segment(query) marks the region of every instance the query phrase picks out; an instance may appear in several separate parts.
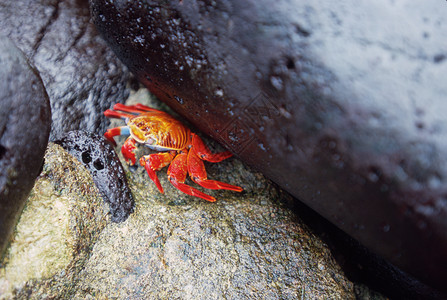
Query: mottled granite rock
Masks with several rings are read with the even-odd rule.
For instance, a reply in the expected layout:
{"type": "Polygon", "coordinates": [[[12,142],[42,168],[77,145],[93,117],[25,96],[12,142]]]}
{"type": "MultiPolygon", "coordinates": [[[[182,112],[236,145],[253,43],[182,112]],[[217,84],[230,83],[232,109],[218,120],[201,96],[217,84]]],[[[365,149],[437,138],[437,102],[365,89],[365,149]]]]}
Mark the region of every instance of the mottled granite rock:
{"type": "Polygon", "coordinates": [[[91,254],[93,245],[98,239],[102,230],[108,222],[108,208],[104,205],[100,194],[92,180],[90,173],[76,158],[69,154],[60,146],[50,143],[45,156],[45,163],[41,174],[37,180],[28,200],[16,229],[11,245],[6,252],[5,259],[0,266],[0,299],[36,299],[49,298],[68,299],[73,293],[72,289],[81,278],[79,274],[91,254]]]}
{"type": "MultiPolygon", "coordinates": [[[[132,172],[126,167],[128,179],[136,201],[135,212],[123,223],[107,222],[107,208],[102,207],[100,195],[86,169],[58,146],[50,145],[42,175],[37,182],[18,229],[7,263],[0,272],[0,298],[67,298],[84,299],[88,298],[147,299],[169,298],[192,299],[236,299],[253,298],[274,299],[358,299],[361,295],[365,299],[386,299],[379,294],[348,280],[324,242],[309,229],[295,214],[285,207],[284,203],[290,196],[280,191],[260,174],[251,172],[234,157],[218,164],[207,164],[208,171],[213,178],[243,186],[243,195],[229,191],[209,191],[219,199],[214,204],[182,193],[168,183],[165,169],[158,173],[166,192],[163,196],[148,178],[143,167],[132,172]],[[42,241],[51,241],[49,250],[43,243],[26,243],[40,239],[42,241]],[[37,220],[33,230],[28,229],[32,220],[37,220]],[[33,253],[44,253],[34,257],[33,253]],[[43,266],[41,273],[36,271],[43,266]]],[[[141,93],[137,93],[135,101],[141,102],[141,93]]]]}
{"type": "Polygon", "coordinates": [[[90,0],[93,16],[98,29],[120,58],[140,80],[160,98],[204,132],[221,142],[240,157],[372,250],[431,286],[446,291],[447,262],[447,86],[442,79],[447,72],[445,1],[420,2],[379,0],[373,3],[350,0],[336,1],[232,1],[118,1],[90,0]]]}
{"type": "Polygon", "coordinates": [[[126,87],[130,74],[98,35],[96,29],[90,21],[90,15],[87,1],[63,0],[36,1],[32,0],[19,0],[17,1],[3,1],[0,10],[0,26],[2,33],[8,36],[23,51],[30,61],[38,70],[47,90],[51,103],[53,124],[50,139],[54,140],[69,131],[82,129],[94,132],[102,133],[108,122],[103,117],[102,112],[116,102],[124,101],[128,94],[126,87]]]}
{"type": "Polygon", "coordinates": [[[28,195],[41,168],[51,126],[51,115],[49,99],[41,79],[34,68],[30,65],[23,53],[6,37],[0,35],[0,260],[22,210],[28,195]]]}

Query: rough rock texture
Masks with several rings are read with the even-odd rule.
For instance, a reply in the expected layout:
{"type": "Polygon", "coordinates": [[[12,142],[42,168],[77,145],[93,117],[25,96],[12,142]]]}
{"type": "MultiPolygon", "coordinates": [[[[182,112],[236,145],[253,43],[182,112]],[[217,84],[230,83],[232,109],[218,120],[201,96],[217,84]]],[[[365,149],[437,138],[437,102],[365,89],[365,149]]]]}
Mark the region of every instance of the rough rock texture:
{"type": "Polygon", "coordinates": [[[98,133],[103,132],[107,122],[103,117],[102,112],[114,103],[122,101],[127,97],[128,92],[125,86],[129,77],[129,73],[122,65],[100,37],[90,20],[90,16],[87,0],[68,0],[20,0],[16,1],[2,1],[0,8],[0,26],[2,33],[11,38],[38,70],[46,87],[51,102],[53,125],[50,139],[54,139],[71,130],[82,129],[98,133]]]}
{"type": "Polygon", "coordinates": [[[348,280],[325,244],[297,216],[283,205],[290,196],[278,189],[261,175],[247,170],[242,163],[233,158],[217,164],[206,164],[212,178],[240,185],[246,190],[244,196],[228,191],[209,191],[219,199],[215,204],[188,196],[176,189],[168,182],[165,169],[158,173],[166,194],[160,194],[142,167],[127,174],[136,202],[135,212],[123,223],[107,222],[106,208],[102,207],[100,195],[86,169],[76,160],[56,145],[50,144],[43,173],[37,182],[18,227],[15,239],[8,253],[8,260],[0,271],[0,298],[55,299],[109,299],[249,299],[253,298],[272,299],[369,299],[385,299],[381,295],[348,280]]]}
{"type": "Polygon", "coordinates": [[[105,138],[96,134],[90,133],[83,130],[77,131],[70,131],[59,140],[55,141],[86,166],[90,172],[95,183],[104,199],[110,206],[111,220],[115,222],[120,222],[125,221],[133,210],[134,204],[133,198],[130,190],[128,186],[127,181],[122,165],[111,144],[105,140],[105,138]]]}
{"type": "Polygon", "coordinates": [[[93,18],[99,30],[121,59],[156,95],[206,133],[220,141],[253,166],[372,250],[431,286],[446,291],[447,265],[447,127],[446,106],[447,86],[441,79],[447,71],[445,2],[377,1],[373,3],[350,0],[338,1],[335,6],[331,1],[196,1],[119,1],[91,0],[93,18]]]}
{"type": "Polygon", "coordinates": [[[0,259],[7,244],[25,203],[28,195],[41,168],[51,126],[51,114],[49,100],[41,79],[33,67],[29,64],[24,55],[8,38],[0,36],[0,259]]]}
{"type": "Polygon", "coordinates": [[[102,230],[108,222],[107,210],[88,170],[71,155],[60,146],[50,143],[45,156],[45,163],[41,174],[35,184],[16,229],[13,241],[5,256],[5,260],[0,267],[0,299],[41,299],[46,298],[69,299],[73,288],[80,279],[81,270],[89,258],[94,244],[98,239],[102,230]]]}

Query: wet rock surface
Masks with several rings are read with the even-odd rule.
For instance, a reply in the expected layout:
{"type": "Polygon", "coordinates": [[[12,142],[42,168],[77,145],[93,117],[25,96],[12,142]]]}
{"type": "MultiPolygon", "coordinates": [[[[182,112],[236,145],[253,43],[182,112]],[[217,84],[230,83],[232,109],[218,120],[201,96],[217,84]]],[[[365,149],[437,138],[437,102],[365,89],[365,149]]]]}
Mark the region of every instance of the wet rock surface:
{"type": "Polygon", "coordinates": [[[127,97],[128,93],[126,86],[129,75],[128,71],[105,44],[90,21],[90,15],[87,1],[67,0],[34,1],[30,0],[20,0],[18,1],[4,1],[0,8],[0,26],[3,34],[8,36],[24,53],[39,72],[47,90],[51,102],[53,126],[50,139],[53,140],[72,130],[84,129],[93,132],[104,132],[107,122],[103,117],[102,112],[114,103],[122,101],[127,97]]]}
{"type": "Polygon", "coordinates": [[[247,3],[235,1],[207,2],[166,1],[162,3],[143,1],[115,1],[91,0],[93,18],[102,35],[132,72],[161,99],[203,131],[224,144],[246,162],[253,166],[373,251],[428,284],[444,291],[447,274],[447,152],[446,86],[440,79],[447,71],[444,33],[447,27],[442,14],[446,3],[380,2],[360,4],[356,1],[324,2],[281,1],[274,4],[266,0],[247,3]]]}
{"type": "Polygon", "coordinates": [[[81,130],[77,131],[70,131],[59,140],[55,141],[86,166],[91,173],[94,181],[106,203],[110,205],[111,220],[115,222],[121,222],[125,221],[133,210],[134,206],[133,198],[130,190],[128,186],[124,170],[118,157],[112,146],[101,136],[81,130]]]}
{"type": "Polygon", "coordinates": [[[0,259],[7,244],[25,203],[28,195],[41,168],[51,126],[51,115],[49,99],[41,79],[34,68],[30,65],[22,52],[6,37],[0,35],[0,259]]]}
{"type": "Polygon", "coordinates": [[[98,190],[93,182],[90,172],[74,157],[58,145],[49,143],[45,156],[45,162],[42,171],[29,197],[15,232],[11,245],[8,249],[0,268],[0,299],[70,299],[73,293],[72,289],[80,279],[81,270],[90,256],[94,244],[100,236],[101,232],[109,222],[108,207],[104,203],[98,190]]]}
{"type": "Polygon", "coordinates": [[[359,299],[386,299],[364,286],[349,281],[324,242],[317,236],[284,204],[290,196],[274,186],[260,174],[251,172],[234,157],[218,164],[206,164],[210,177],[240,185],[246,190],[243,197],[230,191],[208,191],[219,200],[214,203],[188,196],[174,188],[169,182],[164,169],[158,173],[166,194],[160,194],[142,167],[132,172],[125,166],[127,176],[136,200],[135,212],[125,221],[120,223],[108,222],[107,211],[89,172],[80,162],[57,145],[50,144],[42,174],[36,183],[8,254],[6,263],[0,269],[0,298],[32,299],[51,298],[102,299],[106,298],[137,299],[177,298],[184,299],[248,299],[253,297],[267,299],[359,299]]]}

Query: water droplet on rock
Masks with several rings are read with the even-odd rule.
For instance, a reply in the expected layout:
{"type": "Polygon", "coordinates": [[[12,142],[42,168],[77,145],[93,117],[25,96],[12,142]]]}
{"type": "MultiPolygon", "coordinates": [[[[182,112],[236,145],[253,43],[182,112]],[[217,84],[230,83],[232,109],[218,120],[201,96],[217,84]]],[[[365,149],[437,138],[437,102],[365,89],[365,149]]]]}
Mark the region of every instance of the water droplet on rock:
{"type": "Polygon", "coordinates": [[[221,88],[217,88],[215,91],[215,95],[219,97],[222,97],[224,94],[223,90],[221,88]]]}
{"type": "Polygon", "coordinates": [[[283,89],[284,85],[283,86],[283,81],[280,77],[276,76],[271,76],[270,78],[270,82],[274,88],[278,90],[279,91],[283,89]]]}
{"type": "Polygon", "coordinates": [[[182,105],[184,104],[184,101],[181,97],[174,95],[174,97],[177,101],[179,103],[182,105]]]}

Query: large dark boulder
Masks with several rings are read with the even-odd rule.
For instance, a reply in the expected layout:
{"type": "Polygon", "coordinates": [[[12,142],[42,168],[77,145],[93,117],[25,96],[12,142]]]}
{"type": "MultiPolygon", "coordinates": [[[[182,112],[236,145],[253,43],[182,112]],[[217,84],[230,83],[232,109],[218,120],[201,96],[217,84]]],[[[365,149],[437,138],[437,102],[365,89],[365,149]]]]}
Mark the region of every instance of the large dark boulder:
{"type": "Polygon", "coordinates": [[[28,62],[24,55],[8,38],[0,36],[0,259],[8,243],[16,223],[21,213],[28,195],[42,166],[45,151],[48,141],[51,124],[51,113],[49,99],[41,79],[36,71],[28,62]]]}
{"type": "MultiPolygon", "coordinates": [[[[12,76],[7,81],[3,80],[0,84],[5,86],[0,92],[2,97],[0,111],[0,137],[4,142],[0,145],[1,175],[0,190],[1,197],[0,214],[2,218],[0,228],[0,253],[5,245],[6,239],[24,203],[15,200],[23,199],[31,187],[37,172],[35,165],[41,166],[44,146],[40,139],[48,139],[46,130],[49,125],[35,123],[34,117],[39,115],[39,111],[35,106],[43,97],[39,89],[43,88],[40,77],[49,96],[52,113],[52,122],[51,139],[59,137],[71,130],[83,129],[95,132],[103,132],[108,123],[102,112],[116,102],[124,101],[128,94],[127,84],[130,74],[100,37],[90,19],[88,1],[68,0],[53,0],[45,1],[20,0],[16,1],[2,1],[0,8],[0,23],[1,33],[9,38],[23,53],[15,63],[21,66],[9,73],[8,69],[0,70],[2,76],[12,76]],[[11,184],[18,189],[16,194],[5,195],[6,183],[11,184]],[[34,66],[37,71],[24,70],[28,67],[24,57],[34,66]],[[16,163],[21,163],[21,170],[11,166],[16,163]],[[24,175],[16,172],[24,172],[23,165],[28,167],[24,175]],[[14,162],[5,158],[14,155],[14,162]],[[8,179],[7,170],[15,179],[8,179]],[[38,138],[34,135],[39,129],[41,134],[38,138]],[[28,155],[32,155],[36,159],[29,161],[28,155]],[[11,133],[11,130],[19,131],[19,134],[11,133]],[[22,86],[32,84],[32,88],[22,86]],[[4,140],[13,141],[5,144],[4,140]],[[29,153],[31,146],[34,153],[29,153]],[[22,163],[18,161],[23,155],[22,163]],[[20,98],[23,93],[26,97],[20,98]]],[[[1,62],[2,66],[7,63],[9,52],[5,52],[1,62]]],[[[10,43],[3,43],[3,38],[0,46],[10,49],[10,43]]],[[[49,115],[44,112],[40,116],[43,121],[49,115]]],[[[10,67],[15,62],[9,60],[10,67]]]]}
{"type": "Polygon", "coordinates": [[[447,87],[442,79],[447,70],[445,35],[447,25],[443,13],[446,7],[444,2],[380,1],[372,3],[349,0],[335,2],[281,1],[163,1],[120,1],[90,0],[93,17],[99,30],[120,58],[149,89],[199,128],[225,145],[246,162],[255,167],[292,194],[375,252],[432,286],[446,290],[447,264],[447,131],[446,103],[447,87]]]}
{"type": "Polygon", "coordinates": [[[88,0],[18,0],[16,1],[2,1],[0,8],[0,26],[2,33],[8,36],[25,54],[29,60],[38,70],[47,90],[51,103],[53,124],[50,139],[53,140],[72,130],[77,130],[81,129],[99,133],[104,131],[108,123],[102,112],[117,102],[123,102],[128,96],[127,82],[130,74],[100,37],[90,19],[88,0]]]}

